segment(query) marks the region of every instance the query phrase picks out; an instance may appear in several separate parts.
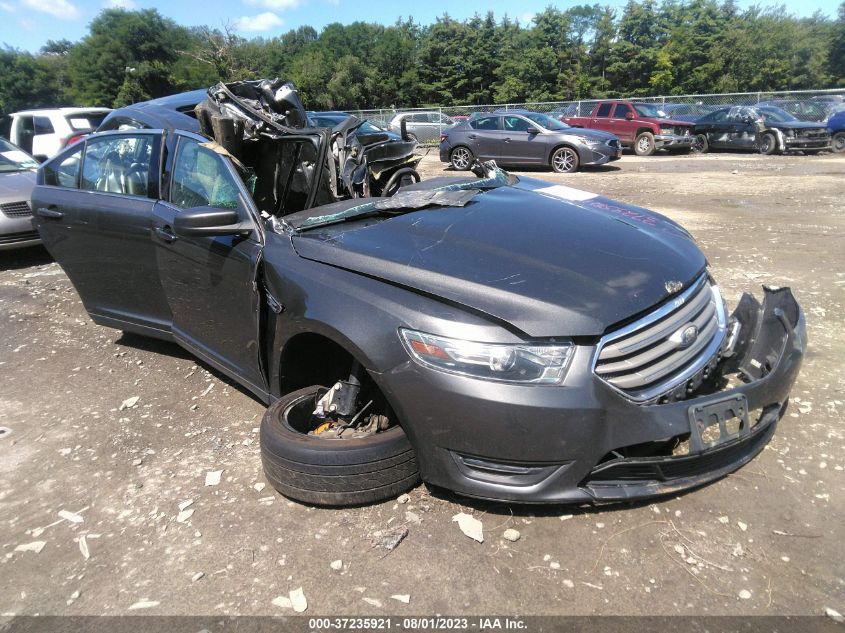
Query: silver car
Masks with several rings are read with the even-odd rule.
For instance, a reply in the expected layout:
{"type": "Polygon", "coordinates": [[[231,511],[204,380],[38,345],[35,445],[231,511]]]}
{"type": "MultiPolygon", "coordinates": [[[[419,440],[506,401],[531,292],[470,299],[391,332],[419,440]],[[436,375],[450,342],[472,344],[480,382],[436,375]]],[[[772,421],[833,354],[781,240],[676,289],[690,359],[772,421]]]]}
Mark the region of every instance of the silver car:
{"type": "Polygon", "coordinates": [[[468,169],[476,158],[483,160],[493,159],[504,165],[548,165],[556,172],[573,172],[586,165],[602,165],[622,157],[622,147],[619,139],[611,133],[592,129],[574,128],[548,115],[524,110],[509,110],[482,115],[457,125],[441,135],[440,150],[440,160],[451,164],[454,169],[463,170],[468,169]]]}
{"type": "Polygon", "coordinates": [[[4,139],[0,139],[0,250],[8,250],[41,243],[33,224],[33,218],[30,206],[31,193],[35,184],[38,162],[30,155],[4,139]]]}
{"type": "Polygon", "coordinates": [[[454,119],[435,111],[424,111],[420,112],[411,112],[397,113],[389,122],[388,129],[398,134],[401,133],[401,122],[405,120],[407,135],[410,139],[422,143],[429,141],[438,141],[442,132],[455,124],[454,119]]]}

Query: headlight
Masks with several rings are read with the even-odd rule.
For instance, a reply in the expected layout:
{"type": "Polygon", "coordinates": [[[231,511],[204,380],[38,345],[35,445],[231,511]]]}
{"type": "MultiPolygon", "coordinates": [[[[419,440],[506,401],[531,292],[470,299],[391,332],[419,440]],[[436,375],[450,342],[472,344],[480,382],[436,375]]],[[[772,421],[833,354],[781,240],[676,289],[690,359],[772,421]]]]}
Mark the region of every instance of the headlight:
{"type": "Polygon", "coordinates": [[[546,384],[557,384],[562,381],[573,352],[572,343],[559,343],[546,345],[481,343],[438,336],[406,329],[400,327],[400,336],[407,350],[414,360],[427,367],[450,373],[494,381],[517,383],[546,384]]]}
{"type": "Polygon", "coordinates": [[[674,133],[674,132],[673,128],[669,127],[670,128],[661,128],[659,132],[663,135],[670,135],[674,133]]]}

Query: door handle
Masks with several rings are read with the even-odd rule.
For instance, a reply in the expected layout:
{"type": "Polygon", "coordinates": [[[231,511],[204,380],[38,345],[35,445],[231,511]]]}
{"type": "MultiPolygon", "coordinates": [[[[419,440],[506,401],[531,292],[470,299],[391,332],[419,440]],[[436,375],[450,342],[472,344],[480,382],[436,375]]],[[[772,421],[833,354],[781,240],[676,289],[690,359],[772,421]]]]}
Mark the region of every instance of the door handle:
{"type": "Polygon", "coordinates": [[[169,243],[173,242],[178,239],[176,235],[173,234],[168,226],[163,227],[155,227],[154,230],[157,236],[165,242],[169,243]]]}
{"type": "Polygon", "coordinates": [[[511,138],[510,137],[506,137],[504,140],[505,143],[507,143],[511,142],[511,138]]]}
{"type": "Polygon", "coordinates": [[[45,207],[41,207],[36,209],[36,213],[41,217],[49,219],[60,219],[64,217],[63,212],[59,211],[54,208],[45,207]]]}
{"type": "Polygon", "coordinates": [[[473,134],[469,134],[468,137],[468,138],[473,140],[477,138],[477,135],[473,134]]]}

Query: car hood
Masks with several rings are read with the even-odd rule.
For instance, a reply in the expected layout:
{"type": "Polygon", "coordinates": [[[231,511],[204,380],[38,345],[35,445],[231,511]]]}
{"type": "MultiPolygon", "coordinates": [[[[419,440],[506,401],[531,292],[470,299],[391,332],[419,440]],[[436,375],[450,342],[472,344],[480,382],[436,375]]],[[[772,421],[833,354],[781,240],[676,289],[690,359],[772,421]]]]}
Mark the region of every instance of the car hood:
{"type": "Polygon", "coordinates": [[[20,171],[22,172],[0,173],[0,203],[2,203],[25,200],[29,202],[32,190],[36,183],[36,171],[20,171]]]}
{"type": "Polygon", "coordinates": [[[826,129],[826,125],[822,122],[808,122],[800,121],[782,122],[768,121],[764,124],[768,127],[779,129],[826,129]]]}
{"type": "Polygon", "coordinates": [[[658,214],[565,187],[525,178],[521,183],[481,193],[464,207],[429,208],[386,219],[340,223],[293,235],[293,246],[301,257],[357,272],[468,307],[507,323],[531,337],[598,336],[613,325],[648,310],[691,283],[706,268],[705,258],[687,233],[675,223],[658,214]]]}
{"type": "Polygon", "coordinates": [[[686,121],[676,118],[659,118],[655,119],[661,126],[664,125],[688,127],[692,127],[691,121],[686,121]]]}
{"type": "Polygon", "coordinates": [[[555,131],[556,134],[571,136],[579,136],[591,139],[600,140],[610,140],[618,138],[615,134],[601,130],[585,128],[572,128],[564,130],[555,131]]]}

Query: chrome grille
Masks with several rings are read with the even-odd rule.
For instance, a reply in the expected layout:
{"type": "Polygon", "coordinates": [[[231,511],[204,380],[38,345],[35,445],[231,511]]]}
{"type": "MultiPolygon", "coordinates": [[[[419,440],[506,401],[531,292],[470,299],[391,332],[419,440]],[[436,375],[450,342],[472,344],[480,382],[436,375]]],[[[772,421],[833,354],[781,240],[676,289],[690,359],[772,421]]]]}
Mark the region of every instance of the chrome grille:
{"type": "Polygon", "coordinates": [[[28,203],[24,201],[18,201],[20,202],[15,202],[0,204],[0,211],[6,216],[10,218],[30,217],[32,214],[28,203]]]}
{"type": "Polygon", "coordinates": [[[696,374],[718,351],[725,337],[726,325],[725,309],[717,287],[710,284],[705,274],[688,289],[649,315],[617,331],[606,335],[600,342],[594,369],[595,373],[603,380],[637,401],[650,400],[670,390],[696,374]],[[691,331],[694,326],[696,336],[692,336],[691,331]]]}

